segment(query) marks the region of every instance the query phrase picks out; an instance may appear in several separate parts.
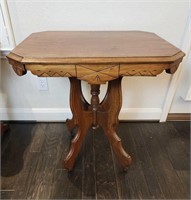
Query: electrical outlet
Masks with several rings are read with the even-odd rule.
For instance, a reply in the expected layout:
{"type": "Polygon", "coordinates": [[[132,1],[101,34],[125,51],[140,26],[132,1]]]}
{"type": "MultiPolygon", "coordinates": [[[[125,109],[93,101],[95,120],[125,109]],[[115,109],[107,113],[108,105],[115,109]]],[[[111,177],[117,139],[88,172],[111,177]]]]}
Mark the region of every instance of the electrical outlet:
{"type": "Polygon", "coordinates": [[[48,87],[47,78],[41,77],[37,77],[37,86],[38,90],[43,91],[49,90],[48,89],[48,87]]]}

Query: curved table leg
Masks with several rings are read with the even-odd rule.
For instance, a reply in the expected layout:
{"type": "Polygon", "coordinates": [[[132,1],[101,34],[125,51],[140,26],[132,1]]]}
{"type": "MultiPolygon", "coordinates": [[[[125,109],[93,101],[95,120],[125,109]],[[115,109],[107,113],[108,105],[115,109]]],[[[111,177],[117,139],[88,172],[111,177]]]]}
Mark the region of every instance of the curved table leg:
{"type": "Polygon", "coordinates": [[[66,125],[69,131],[72,133],[72,131],[77,125],[77,118],[79,113],[78,112],[78,108],[77,110],[76,106],[83,107],[83,109],[87,109],[89,106],[89,104],[85,99],[82,93],[81,85],[81,81],[75,78],[69,78],[70,82],[70,107],[73,115],[72,119],[67,119],[66,121],[66,125]]]}
{"type": "Polygon", "coordinates": [[[78,129],[76,134],[71,143],[70,149],[68,154],[65,160],[64,161],[64,167],[70,171],[71,169],[72,171],[77,156],[78,156],[80,150],[85,136],[92,122],[92,115],[91,111],[88,110],[89,104],[88,104],[83,96],[81,88],[81,81],[76,79],[77,78],[70,78],[70,83],[71,87],[70,92],[70,105],[73,116],[71,120],[66,120],[66,124],[70,132],[77,126],[78,129]]]}
{"type": "Polygon", "coordinates": [[[124,169],[125,171],[126,169],[129,165],[130,165],[132,161],[131,157],[124,149],[122,145],[121,139],[120,139],[116,133],[116,132],[112,126],[112,125],[110,126],[102,126],[105,134],[106,134],[107,137],[112,147],[112,149],[118,160],[121,165],[124,169]]]}
{"type": "Polygon", "coordinates": [[[103,129],[110,143],[115,154],[123,168],[127,168],[131,163],[131,157],[125,151],[122,146],[121,139],[117,136],[116,131],[119,122],[118,117],[121,107],[122,103],[121,82],[121,78],[114,80],[109,82],[108,89],[105,97],[101,104],[99,102],[99,85],[91,85],[91,92],[92,96],[91,101],[91,106],[87,103],[82,94],[81,87],[81,82],[75,78],[70,78],[71,87],[70,96],[70,104],[73,115],[73,118],[66,123],[70,132],[76,125],[78,129],[76,134],[71,143],[71,146],[68,154],[64,162],[64,167],[69,170],[72,170],[76,159],[80,151],[84,138],[85,137],[89,127],[92,126],[93,129],[97,129],[100,125],[103,129]]]}
{"type": "Polygon", "coordinates": [[[78,124],[78,129],[76,134],[71,143],[70,149],[68,154],[64,161],[64,167],[70,171],[72,170],[76,159],[80,151],[81,147],[83,143],[83,141],[87,133],[88,129],[90,125],[90,121],[88,119],[92,118],[90,117],[87,112],[84,116],[80,116],[84,119],[88,118],[87,119],[87,121],[82,121],[82,122],[78,124]]]}
{"type": "Polygon", "coordinates": [[[103,129],[107,137],[118,160],[124,169],[125,169],[131,164],[132,160],[130,156],[124,149],[121,142],[121,139],[117,136],[116,131],[119,121],[118,122],[118,117],[122,104],[121,80],[123,78],[120,78],[109,82],[107,93],[104,99],[101,104],[99,109],[98,114],[99,123],[103,129]]]}

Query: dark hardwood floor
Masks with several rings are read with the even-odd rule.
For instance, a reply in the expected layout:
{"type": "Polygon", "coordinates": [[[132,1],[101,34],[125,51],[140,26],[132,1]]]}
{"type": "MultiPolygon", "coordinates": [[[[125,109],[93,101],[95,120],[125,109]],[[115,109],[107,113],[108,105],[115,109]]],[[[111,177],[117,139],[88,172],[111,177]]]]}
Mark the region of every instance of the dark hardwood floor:
{"type": "Polygon", "coordinates": [[[2,138],[1,153],[1,199],[190,199],[190,122],[168,122],[164,123],[150,122],[136,122],[120,123],[117,134],[121,137],[124,148],[132,155],[133,162],[126,173],[122,171],[115,158],[112,152],[109,144],[101,129],[94,132],[90,129],[76,163],[74,170],[70,173],[62,168],[62,159],[66,156],[70,143],[71,137],[64,123],[24,123],[10,123],[10,131],[2,138]]]}

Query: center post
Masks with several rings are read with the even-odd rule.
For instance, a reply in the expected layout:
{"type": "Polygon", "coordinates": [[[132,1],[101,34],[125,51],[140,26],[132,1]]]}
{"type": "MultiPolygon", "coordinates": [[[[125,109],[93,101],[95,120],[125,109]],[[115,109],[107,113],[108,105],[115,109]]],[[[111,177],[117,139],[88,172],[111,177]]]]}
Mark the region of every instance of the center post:
{"type": "Polygon", "coordinates": [[[91,99],[91,103],[90,108],[92,111],[92,127],[94,130],[98,128],[99,126],[97,122],[97,112],[99,107],[100,101],[99,97],[100,91],[100,85],[93,84],[92,86],[91,84],[91,95],[92,95],[91,99]]]}

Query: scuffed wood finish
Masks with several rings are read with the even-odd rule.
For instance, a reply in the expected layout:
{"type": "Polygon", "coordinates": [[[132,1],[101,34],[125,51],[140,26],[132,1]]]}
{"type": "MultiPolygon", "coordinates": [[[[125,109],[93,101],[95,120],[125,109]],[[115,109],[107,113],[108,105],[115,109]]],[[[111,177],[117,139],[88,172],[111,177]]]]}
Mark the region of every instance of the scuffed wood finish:
{"type": "MultiPolygon", "coordinates": [[[[153,33],[140,31],[47,31],[45,32],[33,33],[15,48],[12,52],[14,54],[21,57],[23,63],[39,63],[48,64],[55,63],[59,64],[68,63],[74,63],[89,64],[93,62],[98,63],[102,62],[115,63],[115,59],[119,60],[116,62],[130,62],[128,61],[137,62],[153,62],[156,58],[158,62],[173,62],[182,56],[182,52],[177,48],[160,37],[153,33]]],[[[12,58],[12,55],[7,56],[12,58]]]]}

